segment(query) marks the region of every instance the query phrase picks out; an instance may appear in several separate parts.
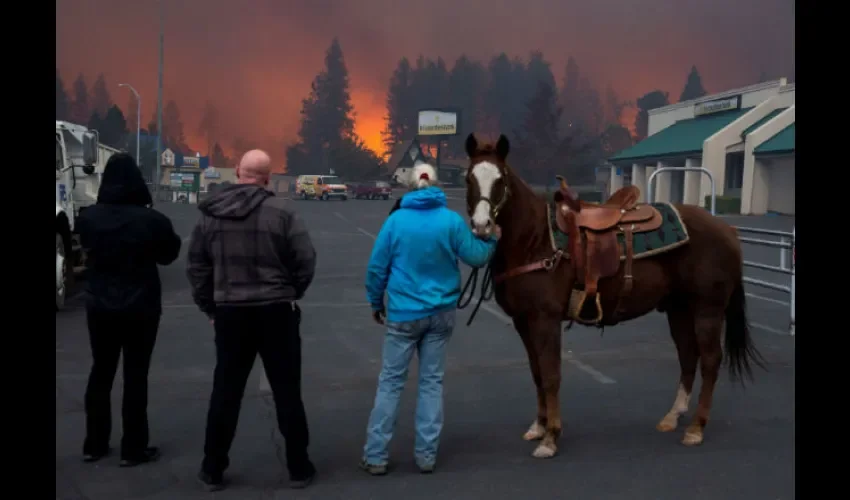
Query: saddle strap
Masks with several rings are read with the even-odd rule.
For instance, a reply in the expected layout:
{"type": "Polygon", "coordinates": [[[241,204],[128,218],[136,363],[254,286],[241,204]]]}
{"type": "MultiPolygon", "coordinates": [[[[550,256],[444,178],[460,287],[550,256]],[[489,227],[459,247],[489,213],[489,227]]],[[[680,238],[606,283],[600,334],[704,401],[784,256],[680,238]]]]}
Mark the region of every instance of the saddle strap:
{"type": "Polygon", "coordinates": [[[556,268],[564,254],[563,249],[558,249],[551,257],[513,268],[493,278],[493,282],[496,284],[503,282],[509,278],[539,270],[543,270],[550,271],[556,268]]]}
{"type": "Polygon", "coordinates": [[[633,240],[633,226],[623,227],[625,250],[625,257],[623,282],[618,295],[617,303],[614,314],[613,321],[615,324],[619,322],[619,318],[622,312],[622,301],[631,294],[633,283],[633,279],[632,270],[634,253],[633,240]]]}

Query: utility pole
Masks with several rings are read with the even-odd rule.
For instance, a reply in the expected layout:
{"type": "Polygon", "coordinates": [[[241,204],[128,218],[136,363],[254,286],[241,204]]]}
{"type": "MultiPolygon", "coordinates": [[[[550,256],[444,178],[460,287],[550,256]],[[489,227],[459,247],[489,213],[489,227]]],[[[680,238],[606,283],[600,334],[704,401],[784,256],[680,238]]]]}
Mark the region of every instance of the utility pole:
{"type": "Polygon", "coordinates": [[[162,135],[163,131],[162,124],[163,96],[163,77],[164,55],[164,0],[159,0],[160,27],[159,46],[158,92],[157,113],[156,163],[155,194],[154,200],[158,202],[158,196],[161,182],[162,144],[162,135]]]}

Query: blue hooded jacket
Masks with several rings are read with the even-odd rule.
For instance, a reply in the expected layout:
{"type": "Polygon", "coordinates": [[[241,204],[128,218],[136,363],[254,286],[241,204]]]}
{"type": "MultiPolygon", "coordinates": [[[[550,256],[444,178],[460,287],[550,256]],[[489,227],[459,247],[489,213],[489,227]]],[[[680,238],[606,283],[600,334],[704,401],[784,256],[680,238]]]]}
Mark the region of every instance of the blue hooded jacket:
{"type": "Polygon", "coordinates": [[[377,237],[368,266],[366,280],[367,297],[374,311],[383,309],[383,295],[386,290],[388,297],[387,320],[394,322],[414,321],[455,307],[461,288],[461,276],[458,265],[458,259],[473,267],[485,266],[496,248],[496,239],[482,240],[474,235],[461,216],[447,207],[445,193],[436,186],[406,193],[401,200],[401,208],[390,215],[377,237]]]}

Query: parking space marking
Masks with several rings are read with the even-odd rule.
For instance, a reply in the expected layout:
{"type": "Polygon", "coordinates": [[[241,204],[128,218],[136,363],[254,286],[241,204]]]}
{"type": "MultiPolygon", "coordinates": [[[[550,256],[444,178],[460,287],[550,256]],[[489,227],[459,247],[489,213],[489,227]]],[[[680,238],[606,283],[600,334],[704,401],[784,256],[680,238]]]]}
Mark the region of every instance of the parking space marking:
{"type": "MultiPolygon", "coordinates": [[[[376,239],[376,235],[360,227],[354,227],[358,232],[375,240],[376,239]]],[[[351,223],[351,221],[339,212],[332,212],[336,217],[342,220],[347,223],[351,223]]]]}
{"type": "Polygon", "coordinates": [[[745,295],[752,298],[784,306],[791,307],[789,302],[771,298],[747,292],[745,295]]]}
{"type": "Polygon", "coordinates": [[[790,336],[790,332],[787,330],[782,330],[765,325],[758,323],[749,322],[749,327],[758,329],[772,333],[784,336],[790,336]]]}

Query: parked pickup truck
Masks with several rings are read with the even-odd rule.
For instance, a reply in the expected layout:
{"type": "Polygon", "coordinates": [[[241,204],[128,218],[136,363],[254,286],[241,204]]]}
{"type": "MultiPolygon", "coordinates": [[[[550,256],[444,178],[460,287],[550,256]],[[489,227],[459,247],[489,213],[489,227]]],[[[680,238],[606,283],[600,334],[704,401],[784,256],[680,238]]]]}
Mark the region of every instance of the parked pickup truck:
{"type": "Polygon", "coordinates": [[[349,184],[349,188],[355,199],[368,199],[372,200],[381,198],[385,200],[389,199],[392,194],[392,189],[389,183],[385,181],[369,181],[355,184],[349,184]]]}

